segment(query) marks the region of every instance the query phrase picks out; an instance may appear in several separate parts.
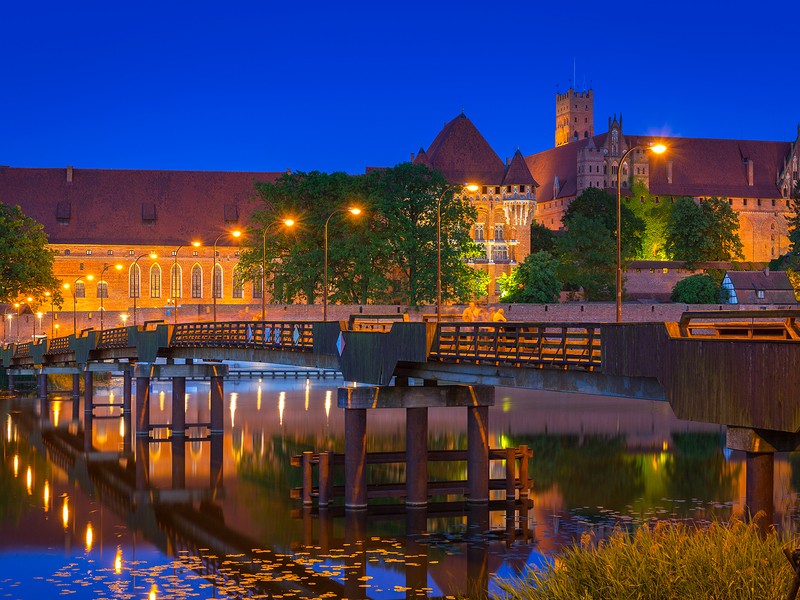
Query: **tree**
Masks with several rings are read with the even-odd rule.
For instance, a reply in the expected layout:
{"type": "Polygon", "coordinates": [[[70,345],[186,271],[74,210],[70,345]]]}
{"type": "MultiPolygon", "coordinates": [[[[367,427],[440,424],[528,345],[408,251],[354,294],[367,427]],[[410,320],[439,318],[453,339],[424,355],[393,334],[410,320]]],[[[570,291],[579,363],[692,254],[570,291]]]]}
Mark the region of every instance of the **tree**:
{"type": "Polygon", "coordinates": [[[680,198],[675,203],[665,231],[665,241],[667,254],[673,260],[685,261],[689,266],[702,261],[726,261],[743,258],[742,245],[739,235],[739,222],[736,214],[728,203],[718,198],[712,198],[699,204],[688,198],[680,198]]]}
{"type": "Polygon", "coordinates": [[[503,302],[516,303],[551,303],[558,302],[562,284],[557,275],[558,263],[549,253],[542,251],[528,255],[520,265],[512,270],[510,275],[503,274],[498,279],[501,291],[501,298],[503,302]]]}
{"type": "Polygon", "coordinates": [[[796,183],[794,192],[790,200],[790,216],[787,220],[790,244],[789,251],[792,255],[800,253],[800,182],[796,183]]]}
{"type": "Polygon", "coordinates": [[[530,227],[531,235],[531,245],[530,252],[531,254],[542,251],[547,252],[553,255],[556,249],[556,232],[537,222],[533,222],[530,227]]]}
{"type": "Polygon", "coordinates": [[[691,304],[713,304],[719,302],[720,298],[720,286],[712,277],[706,274],[697,274],[688,277],[677,282],[672,291],[671,298],[672,302],[677,302],[691,304]]]}
{"type": "MultiPolygon", "coordinates": [[[[559,262],[559,276],[566,286],[574,289],[582,286],[586,300],[608,300],[614,296],[616,273],[616,197],[596,188],[589,188],[571,202],[562,219],[567,231],[557,239],[559,262]]],[[[641,252],[644,222],[636,216],[623,204],[621,208],[622,226],[622,259],[627,260],[641,252]]]]}
{"type": "Polygon", "coordinates": [[[59,282],[53,273],[55,252],[48,248],[48,240],[42,225],[24,214],[19,206],[13,206],[0,202],[0,302],[10,303],[22,295],[29,295],[40,301],[44,298],[45,292],[51,292],[54,304],[60,306],[62,301],[59,282]]]}
{"type": "Polygon", "coordinates": [[[643,260],[667,260],[665,249],[665,230],[671,214],[673,205],[671,202],[660,202],[656,196],[652,195],[642,182],[634,180],[631,187],[631,197],[625,199],[625,205],[646,224],[642,237],[642,247],[640,252],[636,254],[635,258],[643,260]]]}
{"type": "Polygon", "coordinates": [[[470,231],[477,217],[477,211],[464,196],[456,196],[457,189],[449,184],[442,174],[423,165],[403,163],[389,169],[373,171],[368,182],[369,193],[374,209],[384,225],[386,236],[383,243],[391,258],[389,275],[395,296],[413,306],[435,301],[437,288],[437,204],[441,202],[441,228],[442,296],[445,301],[465,301],[485,293],[486,277],[465,263],[466,258],[482,256],[480,248],[471,238],[470,231]]]}

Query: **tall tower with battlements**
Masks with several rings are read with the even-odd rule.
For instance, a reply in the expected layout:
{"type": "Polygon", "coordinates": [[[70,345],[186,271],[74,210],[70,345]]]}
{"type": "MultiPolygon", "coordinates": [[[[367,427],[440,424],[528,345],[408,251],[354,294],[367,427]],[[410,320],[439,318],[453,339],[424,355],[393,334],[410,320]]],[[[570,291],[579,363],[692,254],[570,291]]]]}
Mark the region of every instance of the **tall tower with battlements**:
{"type": "Polygon", "coordinates": [[[581,92],[576,92],[571,86],[566,93],[556,93],[556,117],[555,146],[560,146],[580,139],[592,137],[594,133],[593,125],[594,120],[593,94],[591,89],[581,92]]]}

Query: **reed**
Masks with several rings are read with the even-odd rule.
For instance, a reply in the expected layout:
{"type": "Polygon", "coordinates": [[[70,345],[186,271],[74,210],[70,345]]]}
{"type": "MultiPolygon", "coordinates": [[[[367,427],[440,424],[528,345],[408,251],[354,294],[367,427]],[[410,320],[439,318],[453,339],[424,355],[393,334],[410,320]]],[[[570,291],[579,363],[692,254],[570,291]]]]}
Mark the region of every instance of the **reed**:
{"type": "Polygon", "coordinates": [[[632,533],[617,531],[608,539],[598,544],[588,533],[544,571],[530,571],[520,579],[503,581],[500,585],[506,598],[546,600],[635,600],[696,600],[785,600],[793,573],[783,553],[785,547],[796,548],[800,541],[788,535],[773,532],[763,538],[757,524],[746,524],[737,518],[728,523],[714,523],[701,527],[678,523],[659,522],[653,526],[644,525],[632,533]]]}

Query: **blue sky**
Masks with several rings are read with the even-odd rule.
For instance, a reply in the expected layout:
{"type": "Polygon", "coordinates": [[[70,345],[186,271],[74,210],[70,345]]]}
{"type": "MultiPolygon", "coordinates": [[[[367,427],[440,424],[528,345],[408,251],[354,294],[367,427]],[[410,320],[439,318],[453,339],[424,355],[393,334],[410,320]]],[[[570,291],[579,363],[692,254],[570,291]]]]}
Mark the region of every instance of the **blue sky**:
{"type": "Polygon", "coordinates": [[[609,115],[623,112],[625,131],[689,136],[794,141],[800,116],[797,34],[800,3],[783,0],[746,6],[728,2],[548,2],[271,2],[9,2],[4,5],[0,28],[3,67],[0,82],[0,165],[42,167],[280,171],[285,169],[360,172],[367,166],[389,166],[405,160],[422,145],[427,148],[444,123],[464,111],[503,159],[519,148],[527,155],[553,146],[555,92],[569,87],[575,65],[576,83],[594,88],[596,133],[605,131],[609,115]]]}

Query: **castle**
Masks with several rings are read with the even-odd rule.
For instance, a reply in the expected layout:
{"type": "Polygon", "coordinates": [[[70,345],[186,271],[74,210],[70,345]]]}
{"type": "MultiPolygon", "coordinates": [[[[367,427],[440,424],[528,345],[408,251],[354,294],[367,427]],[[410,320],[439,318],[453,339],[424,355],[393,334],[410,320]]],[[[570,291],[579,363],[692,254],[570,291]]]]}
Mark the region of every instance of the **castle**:
{"type": "MultiPolygon", "coordinates": [[[[659,157],[639,148],[622,165],[619,158],[634,145],[646,148],[655,138],[624,133],[622,116],[609,118],[607,132],[594,135],[594,91],[570,91],[556,96],[555,147],[525,157],[520,151],[503,161],[463,112],[444,126],[428,148],[414,154],[411,161],[439,169],[452,184],[478,184],[476,193],[462,189],[479,213],[472,237],[484,247],[485,255],[473,263],[490,274],[489,302],[498,299],[497,278],[530,253],[530,224],[535,221],[556,230],[570,201],[590,186],[614,191],[619,177],[627,202],[646,201],[631,197],[630,179],[643,182],[656,202],[669,202],[686,195],[700,202],[713,196],[727,199],[739,217],[746,261],[765,261],[785,253],[788,247],[786,219],[790,195],[798,181],[799,127],[795,142],[776,142],[684,138],[664,139],[670,150],[659,157]]],[[[107,311],[127,311],[136,295],[140,307],[162,308],[168,314],[176,296],[186,318],[208,318],[213,273],[221,307],[256,313],[261,300],[260,284],[241,281],[236,272],[238,249],[226,232],[246,226],[254,205],[251,201],[255,181],[274,181],[281,173],[259,173],[29,168],[0,167],[0,201],[21,206],[24,212],[43,224],[56,254],[55,275],[72,286],[65,306],[90,314],[98,310],[102,297],[107,311]],[[211,241],[218,241],[216,267],[211,241]],[[197,248],[188,245],[197,238],[205,244],[197,248]],[[122,271],[105,267],[122,262],[122,271]]]]}

